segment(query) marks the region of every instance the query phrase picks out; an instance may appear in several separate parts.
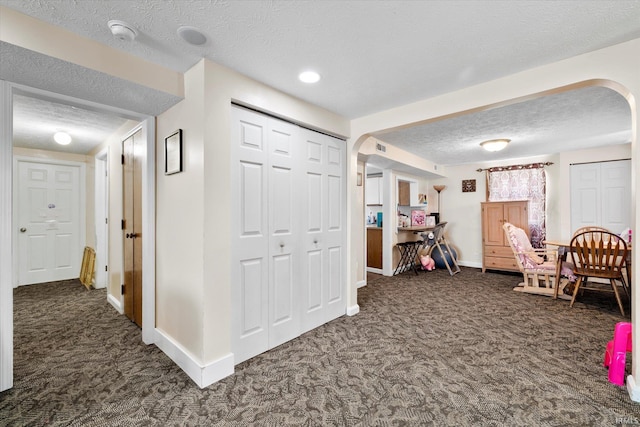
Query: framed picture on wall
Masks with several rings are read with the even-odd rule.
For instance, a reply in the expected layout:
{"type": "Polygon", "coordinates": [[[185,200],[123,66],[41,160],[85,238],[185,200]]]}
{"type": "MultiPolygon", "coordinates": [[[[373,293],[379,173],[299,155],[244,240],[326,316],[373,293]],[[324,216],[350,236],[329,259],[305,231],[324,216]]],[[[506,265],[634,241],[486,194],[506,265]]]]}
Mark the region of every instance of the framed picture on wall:
{"type": "Polygon", "coordinates": [[[165,175],[168,175],[182,172],[182,130],[178,129],[172,134],[165,138],[165,175]]]}
{"type": "Polygon", "coordinates": [[[425,223],[426,227],[435,227],[436,225],[436,217],[433,215],[428,215],[427,217],[426,215],[425,223]]]}

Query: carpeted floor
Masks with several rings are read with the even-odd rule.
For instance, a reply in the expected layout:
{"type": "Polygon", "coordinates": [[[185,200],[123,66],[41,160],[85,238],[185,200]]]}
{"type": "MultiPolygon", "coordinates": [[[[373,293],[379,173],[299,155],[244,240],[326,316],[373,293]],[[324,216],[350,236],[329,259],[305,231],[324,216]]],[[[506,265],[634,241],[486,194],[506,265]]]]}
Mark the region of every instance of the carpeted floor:
{"type": "Polygon", "coordinates": [[[602,362],[604,348],[621,316],[612,296],[600,301],[587,295],[570,310],[566,301],[512,292],[520,277],[466,269],[452,278],[443,270],[415,275],[411,272],[391,278],[377,277],[359,291],[360,314],[341,318],[237,366],[235,374],[205,389],[200,389],[156,347],[141,344],[139,329],[108,306],[104,290],[87,291],[76,281],[22,287],[15,290],[15,388],[0,394],[0,425],[137,426],[141,425],[234,426],[361,426],[422,425],[451,426],[611,426],[640,423],[640,404],[631,402],[625,388],[609,384],[602,362]]]}

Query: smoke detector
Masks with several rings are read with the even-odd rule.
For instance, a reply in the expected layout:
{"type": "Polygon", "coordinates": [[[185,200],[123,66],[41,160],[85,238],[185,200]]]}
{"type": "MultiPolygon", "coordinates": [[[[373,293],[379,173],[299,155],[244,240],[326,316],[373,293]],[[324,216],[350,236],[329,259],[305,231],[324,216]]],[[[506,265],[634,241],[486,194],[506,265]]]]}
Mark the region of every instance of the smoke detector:
{"type": "Polygon", "coordinates": [[[114,36],[120,40],[129,42],[133,41],[137,37],[137,33],[136,29],[132,26],[122,21],[116,20],[108,20],[108,26],[111,32],[114,36]]]}

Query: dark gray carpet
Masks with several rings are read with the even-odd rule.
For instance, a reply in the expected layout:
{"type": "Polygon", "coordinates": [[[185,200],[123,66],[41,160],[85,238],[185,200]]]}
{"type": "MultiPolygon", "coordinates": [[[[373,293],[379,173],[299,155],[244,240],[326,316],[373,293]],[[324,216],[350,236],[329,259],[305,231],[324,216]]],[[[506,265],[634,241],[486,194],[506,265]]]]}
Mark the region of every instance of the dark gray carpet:
{"type": "Polygon", "coordinates": [[[360,315],[343,317],[236,367],[236,374],[201,390],[157,348],[141,344],[139,329],[108,306],[104,290],[87,291],[76,281],[22,287],[15,290],[15,388],[0,394],[0,425],[23,426],[67,425],[74,426],[182,425],[263,426],[297,425],[312,426],[379,426],[412,425],[460,426],[611,426],[640,423],[640,405],[631,402],[625,388],[609,384],[601,361],[606,343],[611,338],[615,323],[622,320],[612,295],[600,300],[586,295],[570,310],[568,302],[511,291],[521,277],[465,269],[453,278],[444,270],[377,279],[359,291],[360,315]]]}

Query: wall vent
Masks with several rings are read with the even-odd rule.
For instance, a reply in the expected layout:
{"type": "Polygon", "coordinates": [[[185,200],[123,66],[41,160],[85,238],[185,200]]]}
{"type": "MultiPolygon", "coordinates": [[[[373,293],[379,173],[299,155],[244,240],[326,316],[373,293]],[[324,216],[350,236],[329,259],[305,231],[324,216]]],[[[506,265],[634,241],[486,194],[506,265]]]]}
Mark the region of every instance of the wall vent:
{"type": "Polygon", "coordinates": [[[386,147],[383,145],[379,143],[377,143],[376,146],[376,150],[380,152],[386,152],[386,147]]]}

